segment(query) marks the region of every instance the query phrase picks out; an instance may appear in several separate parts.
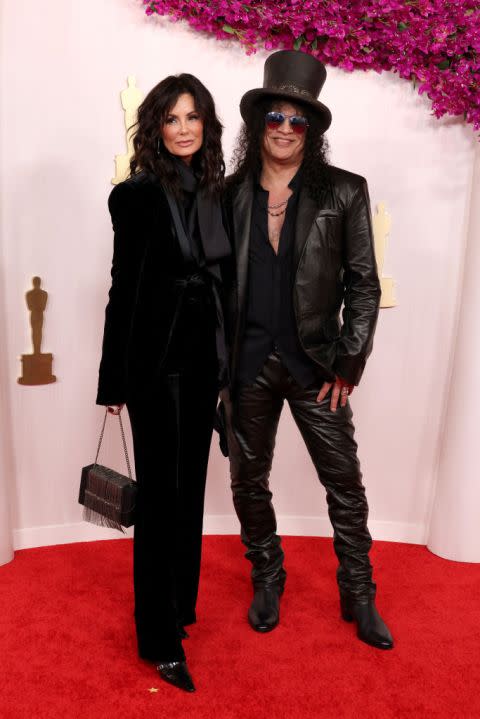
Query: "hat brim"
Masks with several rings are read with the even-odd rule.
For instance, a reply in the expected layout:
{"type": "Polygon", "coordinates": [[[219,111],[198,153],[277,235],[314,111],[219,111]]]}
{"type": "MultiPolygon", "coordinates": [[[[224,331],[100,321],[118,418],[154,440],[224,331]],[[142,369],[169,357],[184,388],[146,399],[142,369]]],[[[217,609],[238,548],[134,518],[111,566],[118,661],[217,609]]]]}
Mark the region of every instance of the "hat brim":
{"type": "Polygon", "coordinates": [[[242,118],[246,121],[252,106],[256,101],[264,97],[268,97],[291,100],[295,104],[306,105],[315,112],[322,122],[322,132],[324,132],[329,128],[332,121],[332,116],[330,111],[327,106],[317,100],[312,100],[294,92],[271,90],[267,88],[258,88],[249,91],[242,96],[240,103],[240,111],[242,118]]]}

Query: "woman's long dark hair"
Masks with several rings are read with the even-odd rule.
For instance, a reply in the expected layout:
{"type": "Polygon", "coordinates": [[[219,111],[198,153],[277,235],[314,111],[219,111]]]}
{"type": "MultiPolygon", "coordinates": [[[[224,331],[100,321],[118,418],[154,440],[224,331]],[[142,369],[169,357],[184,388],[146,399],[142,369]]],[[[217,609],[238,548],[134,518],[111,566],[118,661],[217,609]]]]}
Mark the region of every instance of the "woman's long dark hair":
{"type": "MultiPolygon", "coordinates": [[[[271,96],[265,96],[253,104],[241,129],[233,155],[234,168],[233,175],[228,181],[234,184],[240,182],[248,175],[261,174],[261,153],[265,124],[265,114],[281,103],[281,99],[271,96]]],[[[299,108],[307,118],[309,123],[305,138],[303,167],[303,181],[313,199],[317,200],[328,183],[328,143],[323,133],[322,126],[316,114],[308,105],[287,100],[299,108]]]]}
{"type": "Polygon", "coordinates": [[[193,96],[195,108],[203,121],[203,141],[202,146],[192,159],[192,167],[199,178],[199,184],[216,196],[223,190],[225,167],[221,143],[221,139],[223,128],[216,114],[215,106],[212,96],[205,86],[193,75],[184,73],[176,76],[168,76],[154,87],[148,94],[138,109],[138,116],[135,135],[133,139],[134,154],[130,164],[131,177],[143,169],[159,177],[168,190],[178,197],[181,193],[180,179],[172,155],[165,147],[161,138],[160,129],[180,96],[186,92],[193,96]]]}

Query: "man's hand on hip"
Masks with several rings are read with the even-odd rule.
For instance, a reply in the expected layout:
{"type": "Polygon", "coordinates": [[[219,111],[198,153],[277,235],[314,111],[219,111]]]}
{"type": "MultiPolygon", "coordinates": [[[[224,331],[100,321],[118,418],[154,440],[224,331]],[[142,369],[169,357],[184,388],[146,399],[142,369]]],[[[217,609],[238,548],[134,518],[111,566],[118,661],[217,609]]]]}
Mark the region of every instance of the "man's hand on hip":
{"type": "Polygon", "coordinates": [[[319,404],[327,395],[331,389],[330,410],[335,412],[337,408],[339,400],[340,398],[340,406],[343,407],[346,405],[348,397],[353,391],[354,385],[350,384],[345,380],[338,376],[336,376],[335,382],[324,382],[316,400],[319,404]]]}

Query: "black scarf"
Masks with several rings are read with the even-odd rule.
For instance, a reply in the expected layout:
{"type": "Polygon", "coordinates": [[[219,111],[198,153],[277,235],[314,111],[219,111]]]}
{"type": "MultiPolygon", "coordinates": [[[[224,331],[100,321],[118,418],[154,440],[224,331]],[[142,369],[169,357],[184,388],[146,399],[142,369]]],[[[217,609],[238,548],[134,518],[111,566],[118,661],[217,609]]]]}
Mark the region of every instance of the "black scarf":
{"type": "MultiPolygon", "coordinates": [[[[216,331],[216,346],[217,350],[219,387],[228,386],[228,361],[225,341],[223,309],[219,291],[221,280],[220,261],[231,254],[230,244],[223,225],[220,201],[207,193],[204,188],[199,188],[197,179],[192,169],[178,158],[174,158],[179,174],[186,202],[177,201],[170,192],[164,189],[174,223],[182,254],[187,265],[195,264],[200,271],[204,270],[211,279],[211,287],[215,303],[217,324],[216,331]]],[[[196,280],[201,275],[194,273],[184,280],[184,285],[196,280]]]]}
{"type": "Polygon", "coordinates": [[[220,201],[207,192],[206,188],[200,188],[197,178],[192,168],[180,159],[174,158],[180,177],[182,190],[187,194],[189,206],[187,212],[181,212],[184,228],[188,237],[191,250],[196,259],[198,254],[195,250],[195,241],[200,240],[201,249],[207,266],[215,264],[230,255],[231,251],[230,244],[223,225],[220,201]]]}

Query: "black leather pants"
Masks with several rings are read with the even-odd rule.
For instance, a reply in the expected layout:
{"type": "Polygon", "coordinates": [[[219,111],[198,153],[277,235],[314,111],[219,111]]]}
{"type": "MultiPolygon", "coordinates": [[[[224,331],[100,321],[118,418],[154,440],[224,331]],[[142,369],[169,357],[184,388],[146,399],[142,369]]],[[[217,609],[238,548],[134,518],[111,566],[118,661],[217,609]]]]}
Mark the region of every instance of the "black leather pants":
{"type": "Polygon", "coordinates": [[[271,468],[277,428],[284,400],[288,401],[294,419],[301,433],[321,481],[326,490],[329,514],[334,530],[334,548],[339,561],[337,577],[341,595],[361,599],[375,596],[375,586],[372,581],[372,569],[368,555],[371,545],[371,536],[367,527],[368,506],[358,459],[350,406],[338,407],[336,413],[329,410],[330,395],[320,403],[315,402],[322,383],[303,389],[297,384],[283,365],[278,354],[274,353],[269,356],[260,374],[252,385],[239,387],[228,413],[228,436],[232,486],[235,508],[242,527],[242,539],[247,548],[246,556],[253,563],[252,578],[254,586],[273,583],[282,587],[285,579],[281,541],[276,532],[277,527],[268,480],[271,468]]]}

